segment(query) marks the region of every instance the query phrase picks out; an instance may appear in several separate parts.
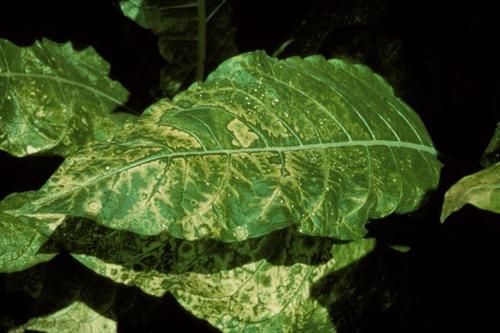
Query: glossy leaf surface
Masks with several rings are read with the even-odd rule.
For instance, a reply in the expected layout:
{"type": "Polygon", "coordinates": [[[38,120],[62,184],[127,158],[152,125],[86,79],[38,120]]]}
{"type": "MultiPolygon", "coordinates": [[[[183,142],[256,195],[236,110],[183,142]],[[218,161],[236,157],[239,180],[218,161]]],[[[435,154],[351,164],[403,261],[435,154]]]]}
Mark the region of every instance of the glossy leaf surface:
{"type": "Polygon", "coordinates": [[[202,84],[196,84],[170,101],[164,100],[146,110],[140,121],[129,126],[113,141],[92,146],[67,159],[59,170],[39,192],[37,199],[24,206],[20,213],[41,212],[59,213],[93,219],[106,226],[146,235],[155,235],[165,231],[178,238],[193,239],[209,238],[232,241],[265,235],[275,230],[296,224],[302,233],[347,240],[362,238],[366,233],[364,226],[368,219],[379,218],[394,212],[405,213],[418,208],[425,194],[437,186],[440,165],[428,134],[416,113],[395,96],[390,86],[380,77],[364,66],[314,56],[305,59],[291,58],[281,61],[271,58],[259,51],[238,56],[224,63],[202,84]]]}

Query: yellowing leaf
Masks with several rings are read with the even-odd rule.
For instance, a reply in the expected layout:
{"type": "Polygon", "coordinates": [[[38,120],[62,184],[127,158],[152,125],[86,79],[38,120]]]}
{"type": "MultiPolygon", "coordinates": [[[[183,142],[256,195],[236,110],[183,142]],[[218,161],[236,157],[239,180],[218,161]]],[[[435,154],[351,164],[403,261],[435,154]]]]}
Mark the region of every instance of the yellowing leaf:
{"type": "Polygon", "coordinates": [[[362,238],[366,233],[364,226],[368,219],[380,218],[394,212],[405,213],[417,209],[426,193],[437,186],[440,168],[431,140],[418,115],[396,96],[385,81],[366,67],[337,60],[328,61],[318,56],[280,60],[270,58],[262,52],[251,52],[233,58],[224,63],[201,84],[196,84],[170,101],[161,101],[147,110],[139,122],[130,125],[111,141],[89,147],[70,157],[38,193],[38,198],[23,207],[21,213],[40,212],[58,213],[93,219],[106,226],[146,235],[156,235],[165,231],[176,237],[190,240],[208,238],[231,241],[262,236],[292,225],[297,225],[302,233],[346,240],[362,238]]]}
{"type": "Polygon", "coordinates": [[[441,218],[443,222],[449,215],[463,207],[466,204],[470,204],[482,209],[491,211],[500,214],[500,162],[499,162],[485,169],[461,179],[448,190],[445,195],[441,218]]]}
{"type": "MultiPolygon", "coordinates": [[[[76,223],[66,224],[56,232],[54,240],[60,244],[65,244],[66,248],[78,260],[92,270],[119,283],[139,287],[147,293],[159,297],[170,291],[179,303],[192,313],[226,332],[290,332],[318,330],[318,332],[331,332],[335,330],[327,311],[311,294],[312,286],[324,276],[337,273],[357,261],[373,249],[374,240],[362,240],[345,244],[335,244],[332,240],[301,235],[292,229],[281,230],[264,237],[231,244],[211,240],[189,241],[176,239],[166,235],[154,236],[141,236],[128,232],[108,229],[86,220],[81,220],[76,223]]],[[[330,302],[334,302],[337,296],[330,285],[328,290],[330,302]]],[[[345,283],[343,275],[338,275],[338,283],[345,283]]]]}
{"type": "Polygon", "coordinates": [[[96,312],[84,303],[76,301],[65,308],[47,316],[31,319],[27,324],[23,325],[23,328],[31,330],[35,330],[50,333],[92,333],[96,332],[109,333],[117,332],[117,326],[116,322],[96,312]]]}

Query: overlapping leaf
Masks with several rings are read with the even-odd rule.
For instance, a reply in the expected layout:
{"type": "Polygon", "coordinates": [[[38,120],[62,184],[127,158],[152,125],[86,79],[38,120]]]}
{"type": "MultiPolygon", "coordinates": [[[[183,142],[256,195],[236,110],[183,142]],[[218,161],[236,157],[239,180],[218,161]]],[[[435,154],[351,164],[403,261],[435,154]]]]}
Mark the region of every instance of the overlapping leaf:
{"type": "Polygon", "coordinates": [[[40,249],[47,240],[50,235],[64,220],[64,215],[52,214],[35,214],[31,216],[23,216],[15,217],[7,212],[17,209],[33,197],[34,192],[27,192],[23,193],[15,193],[10,195],[0,202],[0,272],[11,272],[23,270],[41,262],[47,261],[54,257],[58,252],[52,251],[40,253],[40,249]]]}
{"type": "Polygon", "coordinates": [[[481,209],[488,210],[500,214],[500,163],[499,159],[500,147],[500,126],[497,127],[489,144],[483,155],[482,164],[488,168],[468,176],[464,177],[451,187],[445,194],[441,217],[442,222],[454,212],[460,210],[464,205],[469,204],[473,205],[481,209]]]}
{"type": "MultiPolygon", "coordinates": [[[[289,332],[308,331],[329,332],[334,330],[327,310],[311,297],[310,291],[313,284],[327,274],[332,274],[357,261],[373,248],[374,240],[363,240],[346,244],[336,244],[328,239],[301,235],[294,230],[286,229],[259,239],[253,239],[242,242],[229,244],[216,241],[204,240],[194,242],[176,239],[165,235],[155,236],[141,236],[128,232],[108,229],[86,220],[81,220],[77,223],[65,224],[54,234],[53,241],[65,245],[75,258],[96,272],[117,282],[136,286],[153,295],[160,296],[169,290],[183,306],[195,315],[206,320],[226,332],[267,332],[272,331],[289,332]]],[[[332,292],[330,301],[334,302],[336,296],[332,292]]]]}
{"type": "Polygon", "coordinates": [[[484,167],[488,167],[500,161],[500,123],[498,123],[496,128],[494,134],[483,155],[481,162],[484,167]]]}
{"type": "Polygon", "coordinates": [[[500,214],[500,161],[490,167],[463,178],[455,184],[446,192],[441,217],[442,222],[452,213],[459,210],[466,204],[470,204],[482,209],[491,211],[500,214]]]}
{"type": "MultiPolygon", "coordinates": [[[[10,332],[36,331],[41,332],[79,332],[83,333],[92,332],[117,332],[116,310],[131,305],[116,304],[119,300],[118,292],[120,288],[114,284],[92,273],[76,263],[63,260],[59,257],[49,262],[44,263],[23,271],[2,276],[2,287],[6,288],[3,296],[26,295],[14,300],[20,304],[26,303],[18,311],[19,313],[6,309],[0,313],[0,328],[10,332]],[[30,319],[26,322],[20,324],[19,318],[30,319]]],[[[128,301],[133,302],[133,298],[128,301]]]]}
{"type": "Polygon", "coordinates": [[[117,109],[122,108],[128,97],[128,92],[118,83],[108,78],[109,66],[91,47],[77,52],[70,43],[60,44],[44,39],[28,47],[20,47],[8,41],[0,39],[0,149],[19,157],[42,152],[57,154],[65,156],[79,149],[90,141],[108,139],[121,128],[125,119],[131,116],[124,113],[111,113],[117,109]]]}
{"type": "Polygon", "coordinates": [[[33,318],[26,324],[21,327],[25,329],[33,330],[50,333],[61,333],[66,332],[70,333],[79,332],[83,333],[88,332],[88,333],[95,332],[110,333],[117,332],[117,326],[116,322],[99,314],[85,304],[80,302],[74,302],[67,307],[56,312],[43,317],[33,318]]]}
{"type": "Polygon", "coordinates": [[[89,147],[68,159],[38,194],[38,198],[22,208],[20,213],[41,212],[60,213],[93,219],[106,226],[146,235],[154,235],[166,231],[176,237],[190,239],[209,238],[232,241],[265,235],[296,223],[302,233],[344,239],[358,239],[366,234],[364,226],[368,219],[379,218],[393,212],[404,213],[418,208],[425,194],[437,185],[440,166],[429,136],[419,118],[406,104],[396,97],[388,84],[366,67],[337,60],[328,61],[321,57],[291,58],[281,61],[271,58],[260,52],[252,52],[232,58],[219,67],[203,84],[196,84],[170,101],[162,101],[145,112],[141,122],[129,126],[114,141],[89,147]]]}
{"type": "Polygon", "coordinates": [[[208,0],[204,1],[205,18],[199,18],[199,1],[193,0],[120,0],[120,6],[124,14],[145,28],[151,29],[159,37],[158,44],[160,52],[164,58],[168,61],[169,65],[162,70],[160,87],[167,96],[172,96],[184,85],[194,81],[197,67],[213,69],[224,60],[237,53],[234,41],[235,32],[231,25],[231,12],[230,3],[225,0],[208,0]],[[203,27],[205,35],[199,30],[203,27]]]}

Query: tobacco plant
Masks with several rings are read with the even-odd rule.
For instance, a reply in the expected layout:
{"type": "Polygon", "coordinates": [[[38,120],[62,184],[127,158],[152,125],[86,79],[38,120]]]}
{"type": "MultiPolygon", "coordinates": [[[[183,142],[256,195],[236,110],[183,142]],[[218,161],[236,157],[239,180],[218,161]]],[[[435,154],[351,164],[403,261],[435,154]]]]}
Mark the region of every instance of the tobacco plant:
{"type": "MultiPolygon", "coordinates": [[[[57,43],[44,38],[27,47],[0,39],[0,149],[16,157],[58,155],[65,161],[39,190],[10,194],[0,202],[0,272],[17,274],[10,287],[23,289],[49,310],[20,323],[4,319],[3,326],[13,330],[113,332],[118,329],[117,317],[140,310],[142,296],[157,300],[169,293],[192,314],[225,332],[335,332],[334,316],[359,317],[374,291],[366,291],[355,268],[365,269],[378,263],[376,240],[367,236],[367,222],[394,214],[406,214],[417,210],[438,184],[441,165],[431,139],[420,117],[397,95],[387,81],[366,66],[342,59],[328,59],[319,55],[278,59],[260,51],[237,53],[231,41],[234,36],[227,1],[119,1],[124,14],[158,35],[159,51],[167,60],[158,89],[163,97],[142,112],[126,106],[128,91],[109,76],[109,65],[91,47],[77,51],[71,42],[57,43]],[[63,252],[72,257],[70,278],[59,291],[49,283],[59,282],[61,271],[53,267],[63,252]],[[346,314],[339,305],[348,297],[360,308],[346,314]],[[54,294],[64,292],[63,304],[51,304],[54,294]],[[134,299],[123,297],[124,290],[133,291],[134,299]],[[214,69],[205,77],[206,67],[214,69]]],[[[459,182],[446,194],[442,220],[466,203],[500,213],[498,147],[498,130],[485,155],[486,169],[459,182]]],[[[392,307],[391,300],[380,307],[392,307]]]]}

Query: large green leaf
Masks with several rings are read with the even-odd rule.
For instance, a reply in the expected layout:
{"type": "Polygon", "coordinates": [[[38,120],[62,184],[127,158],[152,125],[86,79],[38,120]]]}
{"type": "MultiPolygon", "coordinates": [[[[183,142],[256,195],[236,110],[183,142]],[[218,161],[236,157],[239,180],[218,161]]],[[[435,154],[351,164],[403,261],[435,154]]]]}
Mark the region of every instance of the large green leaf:
{"type": "Polygon", "coordinates": [[[109,66],[91,47],[77,52],[70,43],[60,44],[44,39],[26,47],[21,47],[0,38],[0,149],[19,157],[41,152],[49,152],[65,156],[79,149],[90,141],[97,140],[106,140],[116,133],[130,115],[123,113],[110,113],[116,109],[123,108],[129,93],[118,83],[109,78],[109,66]]]}
{"type": "Polygon", "coordinates": [[[460,209],[466,204],[471,204],[481,209],[488,210],[500,214],[500,161],[490,167],[463,178],[456,183],[446,192],[441,217],[442,222],[452,213],[460,209]]]}
{"type": "Polygon", "coordinates": [[[35,214],[31,216],[23,216],[15,217],[6,212],[12,211],[17,209],[28,201],[33,197],[34,192],[26,192],[22,193],[15,193],[10,195],[0,202],[0,272],[11,272],[23,270],[41,262],[48,261],[57,254],[56,250],[47,252],[40,253],[40,249],[47,240],[49,235],[65,220],[64,215],[54,214],[35,214]]]}
{"type": "Polygon", "coordinates": [[[344,239],[357,239],[367,234],[364,226],[368,219],[379,218],[394,212],[403,213],[416,210],[427,192],[435,188],[438,182],[440,165],[428,134],[418,116],[402,101],[396,97],[387,82],[364,66],[349,64],[340,60],[326,61],[323,57],[291,58],[280,61],[267,56],[262,52],[253,52],[234,57],[223,64],[202,84],[196,84],[170,101],[162,101],[146,111],[140,122],[130,125],[113,141],[89,147],[68,159],[38,193],[38,198],[23,207],[19,213],[42,212],[59,213],[90,218],[112,228],[128,230],[141,234],[154,235],[166,231],[176,237],[188,239],[211,238],[232,241],[265,235],[275,230],[298,223],[301,233],[344,239]]]}
{"type": "MultiPolygon", "coordinates": [[[[77,223],[65,224],[54,234],[53,241],[65,245],[67,250],[77,259],[92,270],[117,282],[139,287],[147,293],[158,296],[170,291],[183,306],[195,315],[208,321],[215,326],[227,332],[287,332],[310,331],[329,332],[334,330],[327,310],[311,297],[311,288],[314,283],[327,274],[333,274],[353,263],[372,250],[374,240],[362,240],[345,244],[335,244],[332,240],[301,235],[292,229],[281,230],[262,238],[229,244],[211,240],[191,241],[175,239],[164,234],[159,236],[140,236],[130,232],[108,229],[86,220],[81,220],[77,223]]],[[[333,292],[330,284],[328,291],[331,304],[339,295],[333,292]]],[[[340,275],[339,283],[346,284],[340,275]]]]}
{"type": "Polygon", "coordinates": [[[158,44],[160,52],[168,62],[168,66],[162,69],[160,87],[166,96],[172,96],[183,86],[203,77],[204,68],[213,69],[224,60],[237,53],[234,41],[235,32],[231,25],[231,12],[230,3],[226,0],[208,0],[204,1],[188,0],[120,0],[120,6],[123,13],[143,27],[150,29],[159,37],[158,44]],[[196,77],[197,71],[200,77],[196,77]],[[200,5],[202,10],[200,14],[200,5]]]}

